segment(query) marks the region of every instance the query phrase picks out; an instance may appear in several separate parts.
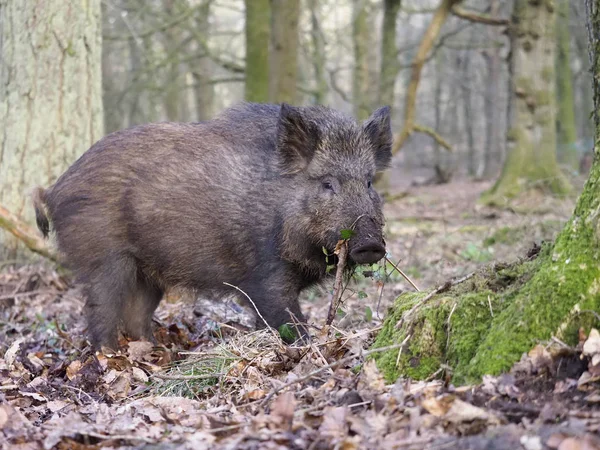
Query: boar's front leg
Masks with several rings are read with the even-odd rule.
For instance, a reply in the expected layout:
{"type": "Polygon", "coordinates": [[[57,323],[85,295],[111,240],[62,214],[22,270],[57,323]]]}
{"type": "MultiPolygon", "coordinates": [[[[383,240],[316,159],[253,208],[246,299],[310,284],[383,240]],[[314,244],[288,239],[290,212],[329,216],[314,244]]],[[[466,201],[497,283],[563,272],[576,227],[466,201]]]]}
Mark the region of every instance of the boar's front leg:
{"type": "Polygon", "coordinates": [[[152,330],[152,316],[163,296],[163,290],[150,281],[142,274],[138,274],[135,289],[127,300],[123,307],[123,319],[125,331],[130,338],[136,340],[144,338],[152,342],[155,342],[152,330]]]}
{"type": "MultiPolygon", "coordinates": [[[[250,297],[258,310],[268,324],[277,331],[281,325],[289,324],[292,330],[296,331],[297,337],[307,342],[310,338],[305,318],[300,308],[298,297],[301,289],[293,281],[294,277],[286,276],[286,273],[282,271],[275,271],[259,280],[255,279],[254,282],[248,284],[244,290],[250,297]]],[[[263,320],[257,316],[257,327],[261,328],[265,326],[263,320]]],[[[291,344],[295,339],[286,339],[291,344]]]]}

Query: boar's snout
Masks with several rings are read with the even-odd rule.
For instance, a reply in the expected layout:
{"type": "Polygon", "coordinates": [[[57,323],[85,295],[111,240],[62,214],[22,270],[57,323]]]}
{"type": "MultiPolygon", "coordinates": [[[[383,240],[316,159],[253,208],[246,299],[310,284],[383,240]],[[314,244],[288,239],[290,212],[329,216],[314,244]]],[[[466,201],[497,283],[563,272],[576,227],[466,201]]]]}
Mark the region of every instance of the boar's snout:
{"type": "Polygon", "coordinates": [[[382,237],[382,228],[378,221],[368,217],[364,217],[358,223],[356,235],[351,238],[349,242],[349,256],[356,264],[372,264],[382,259],[386,253],[385,243],[382,237]]]}
{"type": "Polygon", "coordinates": [[[371,242],[366,242],[359,246],[355,247],[350,250],[350,256],[353,261],[359,264],[372,264],[382,259],[385,255],[386,250],[384,245],[382,243],[374,241],[369,241],[371,242]]]}

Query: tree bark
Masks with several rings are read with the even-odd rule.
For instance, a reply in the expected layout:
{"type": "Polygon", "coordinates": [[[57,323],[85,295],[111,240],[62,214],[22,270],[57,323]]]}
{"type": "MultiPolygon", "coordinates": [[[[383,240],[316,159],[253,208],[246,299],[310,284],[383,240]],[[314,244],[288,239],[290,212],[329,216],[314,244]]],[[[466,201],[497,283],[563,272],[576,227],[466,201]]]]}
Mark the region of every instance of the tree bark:
{"type": "Polygon", "coordinates": [[[397,38],[396,23],[398,14],[401,7],[401,0],[384,0],[384,8],[382,22],[381,59],[380,64],[380,74],[378,100],[379,105],[389,105],[393,107],[395,95],[395,82],[399,70],[398,59],[398,51],[396,43],[397,38]]]}
{"type": "MultiPolygon", "coordinates": [[[[536,344],[550,340],[553,336],[572,345],[578,344],[580,328],[587,333],[592,326],[597,326],[597,316],[600,311],[600,175],[600,115],[596,113],[594,119],[596,139],[595,157],[589,178],[578,200],[574,213],[553,244],[544,245],[539,252],[510,265],[495,264],[474,274],[446,283],[429,293],[404,294],[398,298],[375,342],[374,347],[384,347],[392,343],[406,343],[399,351],[387,351],[376,358],[388,381],[393,382],[399,376],[426,379],[437,373],[442,366],[448,368],[454,384],[478,382],[484,374],[497,374],[508,369],[536,344]]],[[[600,110],[600,0],[589,0],[589,25],[591,30],[592,66],[595,111],[600,110]]],[[[540,2],[544,8],[550,3],[540,2]]]]}
{"type": "Polygon", "coordinates": [[[246,22],[245,26],[246,48],[245,81],[245,97],[246,101],[255,102],[268,102],[269,98],[269,52],[271,11],[270,0],[245,0],[245,14],[246,22]]]}
{"type": "Polygon", "coordinates": [[[522,193],[532,189],[536,189],[559,195],[570,192],[570,185],[559,169],[556,158],[556,111],[554,50],[556,45],[555,25],[556,13],[552,1],[532,2],[528,0],[516,0],[512,17],[511,36],[512,55],[511,64],[512,73],[511,82],[511,92],[512,100],[510,124],[507,136],[507,144],[508,154],[500,178],[489,192],[485,194],[483,199],[486,203],[502,205],[522,193]]]}
{"type": "MultiPolygon", "coordinates": [[[[67,3],[36,0],[28,2],[0,0],[1,85],[0,94],[0,204],[14,214],[25,218],[27,222],[33,223],[33,210],[28,199],[29,191],[37,185],[49,186],[82,153],[102,135],[103,121],[101,90],[101,43],[100,0],[67,3]]],[[[18,245],[16,239],[0,230],[0,257],[16,255],[18,245]]]]}
{"type": "Polygon", "coordinates": [[[271,43],[269,61],[269,97],[271,102],[278,103],[283,102],[293,104],[297,101],[298,42],[298,27],[300,11],[300,0],[271,0],[271,43]]]}
{"type": "Polygon", "coordinates": [[[321,0],[309,0],[308,6],[310,11],[311,23],[312,59],[313,73],[315,84],[313,99],[315,104],[324,104],[327,96],[328,86],[326,76],[326,65],[325,44],[322,30],[320,24],[320,8],[321,0]]]}
{"type": "MultiPolygon", "coordinates": [[[[190,69],[192,73],[194,81],[194,95],[196,114],[197,121],[204,121],[212,118],[214,97],[214,86],[210,82],[212,71],[212,65],[208,55],[200,58],[190,69]]],[[[198,9],[195,29],[198,39],[208,41],[210,26],[209,21],[211,0],[203,0],[198,9]]]]}
{"type": "Polygon", "coordinates": [[[558,143],[558,152],[561,162],[565,164],[574,170],[578,170],[579,164],[579,157],[576,146],[577,134],[573,93],[572,73],[570,63],[570,45],[569,20],[569,0],[557,0],[558,8],[556,43],[557,52],[556,63],[557,101],[558,105],[556,122],[558,143]]]}
{"type": "MultiPolygon", "coordinates": [[[[500,83],[501,55],[499,46],[494,46],[493,48],[485,52],[484,57],[487,69],[487,79],[485,88],[484,107],[486,122],[485,148],[484,152],[483,163],[477,173],[478,178],[492,178],[496,173],[502,161],[502,156],[500,128],[500,83]]],[[[499,11],[499,0],[491,0],[491,16],[497,16],[499,11]]],[[[491,27],[488,33],[492,41],[497,35],[497,30],[491,27]]]]}
{"type": "Polygon", "coordinates": [[[357,119],[362,121],[369,117],[372,107],[371,103],[372,99],[370,93],[372,82],[370,74],[369,54],[372,30],[370,26],[370,8],[367,0],[353,0],[352,7],[352,41],[354,57],[352,88],[352,93],[354,110],[354,114],[357,119]]]}

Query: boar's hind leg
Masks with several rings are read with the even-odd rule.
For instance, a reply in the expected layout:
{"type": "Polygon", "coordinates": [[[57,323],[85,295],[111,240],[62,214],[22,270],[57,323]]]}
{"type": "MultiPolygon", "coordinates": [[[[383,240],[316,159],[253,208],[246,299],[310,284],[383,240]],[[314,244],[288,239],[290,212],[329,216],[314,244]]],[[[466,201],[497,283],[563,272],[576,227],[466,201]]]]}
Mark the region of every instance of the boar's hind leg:
{"type": "Polygon", "coordinates": [[[93,347],[97,350],[106,347],[114,350],[118,350],[118,330],[123,314],[123,304],[126,298],[130,296],[135,282],[135,264],[132,259],[125,257],[109,257],[104,259],[98,264],[94,265],[94,269],[86,274],[85,291],[86,302],[85,309],[87,319],[88,329],[93,347]]]}
{"type": "Polygon", "coordinates": [[[129,337],[136,340],[142,338],[154,342],[152,330],[152,316],[160,301],[163,295],[163,290],[145,279],[143,275],[138,278],[135,291],[127,300],[124,306],[124,322],[125,330],[129,337]]]}

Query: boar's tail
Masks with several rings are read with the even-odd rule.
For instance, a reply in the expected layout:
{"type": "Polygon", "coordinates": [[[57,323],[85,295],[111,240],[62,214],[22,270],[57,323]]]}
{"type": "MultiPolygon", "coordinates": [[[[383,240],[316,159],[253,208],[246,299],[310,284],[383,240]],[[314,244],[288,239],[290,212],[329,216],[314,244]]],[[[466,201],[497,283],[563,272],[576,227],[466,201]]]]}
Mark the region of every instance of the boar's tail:
{"type": "Polygon", "coordinates": [[[45,197],[45,191],[42,187],[38,187],[33,190],[32,196],[34,207],[35,208],[36,222],[39,229],[42,233],[45,238],[47,238],[50,230],[50,225],[48,216],[46,211],[44,199],[45,197]]]}

